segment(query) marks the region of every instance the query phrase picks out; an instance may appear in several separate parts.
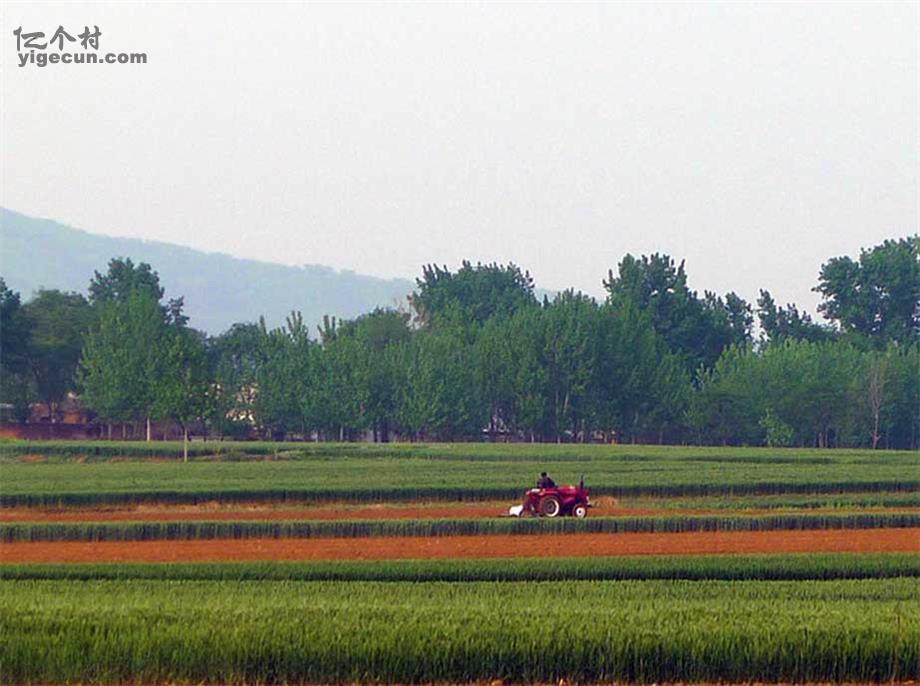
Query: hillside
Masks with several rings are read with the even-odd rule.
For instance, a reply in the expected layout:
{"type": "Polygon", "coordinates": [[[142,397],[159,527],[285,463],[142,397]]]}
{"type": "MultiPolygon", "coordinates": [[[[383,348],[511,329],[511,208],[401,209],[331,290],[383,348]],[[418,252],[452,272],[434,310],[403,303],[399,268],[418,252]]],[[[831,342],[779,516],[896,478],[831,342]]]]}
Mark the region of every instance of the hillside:
{"type": "Polygon", "coordinates": [[[158,272],[168,297],[183,296],[192,326],[216,334],[241,321],[254,321],[264,314],[269,325],[280,325],[292,309],[300,310],[307,322],[319,322],[324,314],[348,318],[367,312],[378,306],[395,306],[415,287],[413,281],[400,279],[387,280],[317,265],[294,267],[236,258],[224,254],[204,252],[167,243],[96,235],[49,220],[35,218],[0,207],[0,274],[12,289],[20,292],[25,300],[40,287],[86,292],[94,270],[103,270],[111,257],[126,257],[150,263],[158,272]]]}

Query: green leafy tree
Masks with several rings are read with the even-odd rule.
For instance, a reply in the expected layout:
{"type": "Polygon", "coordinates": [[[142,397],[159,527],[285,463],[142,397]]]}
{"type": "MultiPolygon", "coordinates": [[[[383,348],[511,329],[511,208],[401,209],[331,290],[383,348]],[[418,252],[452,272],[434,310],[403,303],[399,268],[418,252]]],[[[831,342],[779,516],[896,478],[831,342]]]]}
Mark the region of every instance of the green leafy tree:
{"type": "Polygon", "coordinates": [[[690,375],[683,366],[679,357],[673,354],[660,344],[657,348],[659,362],[654,371],[653,382],[650,388],[651,401],[646,424],[645,435],[661,444],[668,439],[677,441],[682,434],[686,421],[686,413],[692,393],[692,385],[690,375]]]}
{"type": "Polygon", "coordinates": [[[83,344],[83,340],[92,318],[88,303],[82,295],[51,290],[42,290],[21,309],[29,330],[28,353],[28,364],[38,395],[47,407],[52,421],[58,420],[60,402],[76,387],[75,375],[83,344]]]}
{"type": "Polygon", "coordinates": [[[499,430],[506,431],[516,428],[517,420],[515,409],[516,381],[515,351],[510,333],[510,320],[497,317],[493,317],[486,322],[477,336],[474,353],[476,363],[475,370],[475,381],[481,397],[487,408],[489,436],[494,437],[499,430]]]}
{"type": "Polygon", "coordinates": [[[409,315],[404,312],[379,308],[344,325],[339,332],[340,336],[353,338],[353,344],[347,347],[347,354],[351,361],[353,383],[359,385],[357,391],[361,404],[360,412],[365,426],[369,424],[375,441],[389,442],[391,428],[396,425],[399,407],[398,388],[405,378],[398,349],[407,343],[410,336],[409,315]]]}
{"type": "Polygon", "coordinates": [[[544,359],[547,348],[544,307],[532,306],[518,310],[509,321],[507,329],[508,347],[513,352],[511,364],[513,391],[513,408],[511,412],[514,427],[522,431],[533,442],[549,435],[551,424],[549,416],[549,380],[544,359]]]}
{"type": "Polygon", "coordinates": [[[677,264],[668,255],[655,254],[638,259],[627,254],[619,265],[617,276],[610,271],[604,285],[608,293],[608,301],[617,311],[629,306],[635,306],[648,315],[656,334],[664,340],[670,350],[681,357],[688,372],[695,373],[701,366],[710,369],[725,348],[733,344],[740,344],[749,339],[752,321],[749,307],[737,294],[731,293],[723,300],[714,294],[706,293],[702,299],[688,287],[684,263],[677,264]]]}
{"type": "Polygon", "coordinates": [[[763,358],[767,375],[768,406],[773,407],[781,420],[795,429],[799,444],[821,447],[831,447],[845,443],[854,419],[853,410],[856,406],[857,383],[862,377],[862,356],[856,348],[845,344],[797,342],[790,342],[782,346],[771,347],[764,352],[763,358]]]}
{"type": "MultiPolygon", "coordinates": [[[[126,302],[133,293],[144,293],[158,302],[163,299],[165,292],[160,283],[159,276],[149,264],[142,262],[136,265],[130,258],[114,258],[110,260],[105,275],[96,270],[89,286],[89,301],[95,307],[112,302],[126,302]]],[[[171,299],[162,307],[166,318],[173,323],[184,326],[188,320],[183,311],[183,297],[171,299]]]]}
{"type": "Polygon", "coordinates": [[[832,328],[814,322],[806,312],[800,312],[794,304],[788,304],[784,307],[778,307],[769,291],[760,290],[757,313],[760,323],[763,337],[767,343],[781,343],[787,340],[800,340],[818,342],[833,340],[836,334],[832,328]]]}
{"type": "Polygon", "coordinates": [[[29,322],[22,307],[20,294],[9,289],[1,276],[0,278],[0,368],[5,373],[20,373],[28,370],[28,361],[30,337],[29,322]]]}
{"type": "Polygon", "coordinates": [[[760,426],[764,429],[766,444],[769,447],[787,447],[793,445],[794,435],[793,429],[787,424],[775,415],[771,408],[767,408],[766,412],[760,421],[760,426]]]}
{"type": "Polygon", "coordinates": [[[759,422],[764,413],[764,400],[760,392],[765,388],[764,372],[758,356],[750,346],[732,346],[724,352],[711,370],[705,370],[699,377],[696,390],[691,398],[687,421],[696,432],[698,442],[702,444],[762,444],[765,432],[759,422]]]}
{"type": "Polygon", "coordinates": [[[253,405],[256,380],[260,363],[260,348],[263,329],[256,323],[237,323],[224,333],[208,341],[208,352],[210,373],[214,381],[212,396],[210,423],[220,436],[228,435],[245,436],[253,426],[253,405]]]}
{"type": "Polygon", "coordinates": [[[210,393],[211,385],[206,350],[201,336],[192,330],[183,327],[171,326],[164,334],[161,346],[160,369],[158,376],[153,381],[153,413],[156,417],[172,420],[178,424],[183,433],[183,460],[188,462],[188,439],[190,426],[208,416],[211,399],[210,393]]]}
{"type": "Polygon", "coordinates": [[[445,267],[430,265],[424,267],[422,279],[417,279],[418,290],[409,296],[409,300],[416,313],[417,318],[423,325],[429,325],[442,314],[459,310],[465,319],[482,324],[494,316],[507,317],[520,308],[536,304],[533,292],[533,281],[529,274],[515,265],[483,264],[474,265],[465,260],[456,274],[445,267]]]}
{"type": "Polygon", "coordinates": [[[838,342],[813,343],[806,341],[789,340],[758,350],[735,347],[726,352],[711,372],[705,375],[693,400],[691,417],[703,440],[739,444],[759,444],[777,440],[802,446],[829,447],[844,445],[864,445],[868,436],[865,412],[860,410],[864,376],[865,354],[849,344],[838,342]],[[793,433],[788,441],[786,427],[793,433]]]}
{"type": "Polygon", "coordinates": [[[19,293],[9,290],[4,280],[0,277],[0,401],[12,405],[12,418],[21,423],[26,422],[31,414],[31,403],[38,399],[33,378],[29,369],[30,325],[22,306],[19,293]]]}
{"type": "Polygon", "coordinates": [[[475,378],[475,368],[471,329],[458,308],[446,313],[436,328],[414,337],[411,345],[407,347],[406,370],[406,383],[400,405],[400,422],[416,438],[426,437],[441,440],[448,440],[478,438],[487,423],[487,405],[481,401],[475,378]]]}
{"type": "Polygon", "coordinates": [[[743,345],[751,341],[754,321],[753,310],[750,304],[734,292],[730,292],[725,295],[724,304],[720,303],[720,308],[726,321],[726,327],[729,332],[731,345],[743,345]]]}
{"type": "Polygon", "coordinates": [[[313,344],[309,338],[307,328],[300,313],[294,312],[287,318],[285,326],[270,330],[266,328],[264,320],[260,320],[260,330],[257,363],[255,371],[253,397],[251,405],[255,422],[268,437],[282,441],[288,433],[293,431],[306,432],[306,423],[304,403],[311,376],[315,371],[311,366],[311,352],[313,344]]]}
{"type": "Polygon", "coordinates": [[[344,440],[358,430],[367,426],[371,422],[366,414],[369,389],[369,362],[368,355],[358,338],[353,323],[340,323],[336,318],[326,316],[320,328],[320,341],[312,355],[313,365],[312,381],[307,389],[306,408],[309,422],[324,436],[344,440]]]}
{"type": "Polygon", "coordinates": [[[650,313],[628,301],[617,308],[607,304],[603,309],[603,329],[599,385],[603,400],[601,415],[601,424],[606,432],[615,435],[620,441],[631,441],[655,439],[661,442],[669,432],[675,431],[682,420],[690,387],[689,375],[684,368],[682,359],[670,351],[667,345],[655,331],[650,319],[650,313]]]}
{"type": "Polygon", "coordinates": [[[112,301],[99,306],[97,317],[86,337],[79,365],[78,379],[86,404],[96,412],[102,420],[109,423],[147,420],[147,441],[151,440],[149,419],[154,415],[157,399],[157,381],[163,372],[162,358],[169,327],[159,303],[148,293],[141,291],[130,294],[125,301],[112,301]]]}
{"type": "Polygon", "coordinates": [[[594,300],[583,294],[570,290],[560,293],[544,310],[544,340],[546,347],[544,358],[546,364],[549,396],[548,400],[552,422],[552,430],[557,442],[569,437],[573,440],[584,440],[594,418],[595,409],[592,385],[597,373],[599,330],[598,308],[594,300]]]}
{"type": "Polygon", "coordinates": [[[713,292],[705,291],[702,302],[703,314],[707,324],[706,343],[708,347],[704,351],[707,359],[716,359],[727,346],[734,345],[744,345],[752,340],[753,314],[751,306],[742,298],[733,292],[729,292],[724,299],[713,292]]]}
{"type": "Polygon", "coordinates": [[[125,303],[133,295],[137,293],[144,293],[156,301],[160,301],[164,295],[164,289],[161,287],[158,274],[146,262],[135,265],[130,258],[114,258],[109,261],[106,273],[95,271],[89,286],[89,300],[94,305],[115,302],[125,303]]]}
{"type": "Polygon", "coordinates": [[[906,342],[919,340],[920,332],[920,235],[898,240],[889,240],[868,250],[863,250],[857,261],[845,256],[832,258],[822,266],[818,285],[814,290],[822,295],[823,300],[818,309],[828,319],[837,323],[843,332],[873,340],[878,348],[891,341],[906,342]]]}
{"type": "Polygon", "coordinates": [[[868,353],[861,390],[867,420],[864,435],[869,434],[871,447],[910,449],[920,449],[920,369],[920,344],[902,345],[891,343],[883,351],[868,353]]]}

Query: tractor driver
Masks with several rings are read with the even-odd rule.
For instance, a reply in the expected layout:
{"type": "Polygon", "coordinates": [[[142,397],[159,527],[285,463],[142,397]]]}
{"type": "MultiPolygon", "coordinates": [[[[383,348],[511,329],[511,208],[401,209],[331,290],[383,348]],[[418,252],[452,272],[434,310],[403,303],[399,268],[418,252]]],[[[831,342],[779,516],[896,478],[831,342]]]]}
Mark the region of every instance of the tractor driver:
{"type": "Polygon", "coordinates": [[[548,476],[546,472],[541,472],[540,477],[537,482],[537,488],[541,489],[552,488],[556,486],[555,482],[548,476]]]}

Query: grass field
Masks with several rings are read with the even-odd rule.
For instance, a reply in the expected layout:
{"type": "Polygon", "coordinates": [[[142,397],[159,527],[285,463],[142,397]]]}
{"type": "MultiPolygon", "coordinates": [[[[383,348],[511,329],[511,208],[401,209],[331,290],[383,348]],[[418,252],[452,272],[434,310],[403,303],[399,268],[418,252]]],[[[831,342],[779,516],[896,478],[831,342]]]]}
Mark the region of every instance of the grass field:
{"type": "MultiPolygon", "coordinates": [[[[190,458],[219,458],[229,461],[269,457],[280,459],[304,459],[312,457],[377,457],[474,460],[481,463],[489,460],[527,462],[538,459],[589,461],[596,460],[603,461],[614,457],[641,460],[645,459],[692,460],[790,461],[794,463],[830,463],[843,459],[851,461],[877,461],[880,457],[911,456],[910,451],[875,451],[864,449],[823,449],[696,446],[681,446],[521,443],[304,443],[199,441],[188,444],[190,458]]],[[[128,459],[166,458],[182,460],[184,444],[180,441],[33,441],[0,439],[0,459],[26,455],[37,455],[45,458],[128,459]]]]}
{"type": "Polygon", "coordinates": [[[190,463],[181,463],[181,444],[0,441],[0,684],[174,684],[364,683],[576,682],[896,682],[920,679],[920,454],[889,452],[555,445],[194,444],[190,463]],[[561,484],[584,477],[598,506],[586,520],[503,519],[498,517],[545,469],[561,484]],[[462,500],[470,515],[452,514],[462,500]],[[131,559],[187,562],[125,562],[131,559]]]}
{"type": "Polygon", "coordinates": [[[290,562],[149,564],[33,564],[4,566],[0,575],[4,580],[67,580],[332,581],[454,582],[459,581],[554,581],[577,580],[607,581],[630,580],[788,580],[873,579],[900,577],[920,577],[920,553],[910,554],[818,554],[787,555],[619,557],[495,560],[417,560],[290,562]]]}
{"type": "MultiPolygon", "coordinates": [[[[45,445],[6,441],[0,452],[4,477],[0,505],[106,505],[143,502],[194,503],[208,501],[237,502],[251,500],[296,501],[388,501],[422,499],[477,500],[518,497],[540,471],[548,471],[559,482],[577,482],[583,474],[594,496],[768,495],[832,493],[912,493],[920,491],[920,456],[913,453],[852,451],[799,453],[792,450],[583,446],[480,445],[454,446],[324,446],[290,447],[298,444],[284,444],[284,459],[273,459],[270,454],[253,459],[202,458],[187,464],[173,460],[158,462],[132,457],[123,461],[113,456],[83,461],[77,448],[131,451],[139,448],[104,444],[78,444],[69,455],[35,453],[45,445]],[[24,462],[25,456],[38,454],[50,461],[24,462]]],[[[243,444],[249,450],[266,447],[259,444],[243,444]]],[[[59,444],[52,444],[53,450],[64,450],[59,444]]]]}
{"type": "Polygon", "coordinates": [[[6,683],[243,683],[466,682],[498,678],[521,682],[636,680],[883,681],[914,675],[920,658],[920,605],[915,578],[829,581],[685,581],[444,582],[162,581],[0,581],[0,679],[6,683]]]}
{"type": "Polygon", "coordinates": [[[305,521],[298,522],[242,521],[223,521],[161,522],[0,524],[0,542],[39,541],[109,541],[188,540],[262,538],[348,538],[507,535],[532,535],[595,533],[615,534],[634,533],[678,533],[708,531],[762,531],[860,529],[908,529],[920,527],[920,513],[904,512],[861,514],[785,514],[754,516],[594,517],[585,519],[563,518],[554,520],[506,518],[455,520],[305,521]]]}

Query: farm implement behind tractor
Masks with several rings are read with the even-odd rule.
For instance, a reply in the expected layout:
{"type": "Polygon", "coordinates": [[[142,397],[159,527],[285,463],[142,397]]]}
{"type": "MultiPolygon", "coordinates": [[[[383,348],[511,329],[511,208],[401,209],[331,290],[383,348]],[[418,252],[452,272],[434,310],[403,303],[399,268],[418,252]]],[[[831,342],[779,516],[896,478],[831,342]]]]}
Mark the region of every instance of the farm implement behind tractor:
{"type": "Polygon", "coordinates": [[[545,488],[533,488],[525,492],[522,504],[510,508],[507,515],[515,517],[540,516],[551,518],[562,516],[586,517],[590,503],[583,477],[577,486],[568,485],[545,488]]]}

